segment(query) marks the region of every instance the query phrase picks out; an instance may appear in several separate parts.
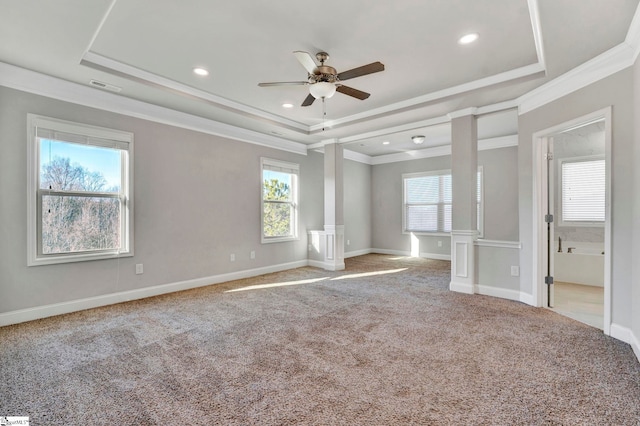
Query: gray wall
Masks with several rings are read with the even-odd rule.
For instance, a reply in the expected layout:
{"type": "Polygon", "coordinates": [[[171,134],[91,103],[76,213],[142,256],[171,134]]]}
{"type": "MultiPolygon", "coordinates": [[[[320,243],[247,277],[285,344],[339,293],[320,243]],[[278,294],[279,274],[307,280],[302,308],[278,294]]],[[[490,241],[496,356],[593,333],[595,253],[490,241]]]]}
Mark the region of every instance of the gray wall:
{"type": "Polygon", "coordinates": [[[634,175],[634,116],[632,91],[633,85],[633,69],[628,68],[519,117],[519,183],[520,239],[523,246],[520,257],[521,275],[521,292],[533,294],[532,269],[533,238],[532,234],[533,220],[533,146],[532,138],[534,133],[551,127],[612,105],[612,138],[612,232],[612,322],[625,327],[631,327],[632,265],[632,251],[633,247],[632,232],[634,226],[633,213],[633,205],[635,197],[628,197],[634,193],[633,180],[629,178],[634,175]]]}
{"type": "MultiPolygon", "coordinates": [[[[372,248],[377,249],[399,251],[409,253],[411,249],[410,235],[402,233],[402,216],[403,212],[402,205],[402,174],[420,172],[451,169],[451,156],[446,156],[437,157],[375,165],[372,171],[372,222],[373,226],[372,237],[372,248]]],[[[420,252],[446,255],[450,255],[450,238],[446,236],[419,236],[420,252]],[[437,241],[442,241],[442,247],[437,247],[437,241]]]]}
{"type": "Polygon", "coordinates": [[[0,165],[0,313],[204,277],[303,260],[307,258],[307,229],[323,229],[323,155],[315,153],[304,156],[128,117],[0,87],[0,142],[3,147],[0,165]],[[26,165],[27,160],[26,120],[27,112],[93,125],[133,132],[135,136],[134,171],[135,223],[135,257],[45,266],[27,267],[26,165]],[[300,241],[262,245],[260,241],[260,156],[300,163],[300,241]],[[135,263],[144,263],[144,275],[135,275],[135,263]],[[236,254],[236,262],[230,262],[230,253],[236,254]],[[251,250],[256,251],[256,259],[250,259],[251,250]]]}
{"type": "Polygon", "coordinates": [[[348,257],[350,252],[361,252],[370,249],[372,240],[371,236],[372,232],[372,212],[371,205],[372,201],[371,180],[371,172],[372,166],[349,160],[345,160],[344,165],[344,195],[345,255],[348,257]]]}
{"type": "Polygon", "coordinates": [[[519,266],[519,249],[513,248],[478,246],[475,251],[476,271],[475,281],[480,287],[480,293],[484,292],[481,286],[495,288],[512,291],[512,294],[491,294],[496,296],[519,300],[519,276],[511,276],[511,266],[519,266]]]}
{"type": "Polygon", "coordinates": [[[518,218],[518,146],[482,151],[478,151],[478,164],[483,166],[485,203],[484,204],[485,219],[484,224],[484,239],[491,240],[511,241],[515,242],[519,241],[518,218]]]}
{"type": "MultiPolygon", "coordinates": [[[[640,172],[636,166],[633,170],[634,191],[632,199],[634,203],[633,209],[634,213],[634,217],[632,233],[633,237],[632,257],[635,261],[632,267],[632,295],[631,302],[632,322],[631,326],[632,332],[635,337],[637,346],[640,339],[640,263],[638,260],[640,257],[640,219],[640,195],[640,172]]],[[[636,61],[633,70],[633,113],[635,117],[640,111],[640,61],[636,61]]],[[[640,120],[636,119],[633,121],[634,151],[632,154],[633,164],[640,165],[640,120]]],[[[640,359],[640,352],[636,352],[636,356],[640,359]]]]}
{"type": "MultiPolygon", "coordinates": [[[[373,231],[372,238],[372,248],[409,252],[411,247],[410,236],[402,233],[402,174],[409,173],[451,169],[451,156],[436,157],[377,165],[373,167],[372,178],[373,231]]],[[[518,241],[518,194],[517,147],[478,151],[478,164],[483,166],[485,200],[484,205],[484,224],[485,228],[484,239],[510,241],[518,241]]],[[[450,236],[419,236],[421,253],[450,255],[450,236]],[[442,247],[437,246],[437,241],[442,241],[442,247]]]]}

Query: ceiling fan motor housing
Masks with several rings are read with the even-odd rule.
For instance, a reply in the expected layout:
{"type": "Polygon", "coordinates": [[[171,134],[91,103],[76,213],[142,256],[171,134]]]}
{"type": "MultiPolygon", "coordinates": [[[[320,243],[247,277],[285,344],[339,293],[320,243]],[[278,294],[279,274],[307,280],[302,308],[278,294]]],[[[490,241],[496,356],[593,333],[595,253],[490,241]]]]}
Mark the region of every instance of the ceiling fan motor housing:
{"type": "Polygon", "coordinates": [[[318,52],[315,57],[320,64],[319,66],[308,52],[300,51],[293,51],[295,57],[307,71],[307,81],[286,82],[258,83],[260,87],[277,86],[302,85],[309,86],[309,94],[300,106],[310,106],[315,99],[331,97],[336,91],[351,97],[361,100],[367,99],[371,94],[343,85],[343,81],[370,74],[384,71],[384,65],[379,61],[345,71],[338,74],[335,68],[325,65],[325,61],[329,59],[329,55],[325,52],[318,52]]]}
{"type": "Polygon", "coordinates": [[[337,73],[335,68],[329,66],[321,65],[314,70],[314,74],[313,79],[314,77],[315,82],[328,82],[332,83],[337,81],[337,73]]]}

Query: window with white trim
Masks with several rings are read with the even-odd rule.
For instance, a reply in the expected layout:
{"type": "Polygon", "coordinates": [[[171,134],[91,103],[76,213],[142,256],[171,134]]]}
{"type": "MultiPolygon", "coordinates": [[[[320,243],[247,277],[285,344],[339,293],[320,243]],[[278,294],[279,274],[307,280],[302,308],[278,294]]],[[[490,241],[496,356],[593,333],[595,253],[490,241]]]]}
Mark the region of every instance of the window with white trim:
{"type": "Polygon", "coordinates": [[[605,196],[606,192],[605,177],[605,160],[600,156],[595,157],[581,157],[559,160],[559,172],[560,206],[561,226],[603,226],[605,221],[605,196]]]}
{"type": "Polygon", "coordinates": [[[289,241],[298,239],[298,185],[299,165],[282,161],[265,158],[261,158],[261,168],[262,186],[261,194],[262,214],[262,243],[289,241]]]}
{"type": "MultiPolygon", "coordinates": [[[[452,229],[452,179],[450,170],[403,174],[403,232],[408,233],[426,234],[433,233],[449,233],[452,229]]],[[[480,236],[482,236],[483,224],[483,214],[482,167],[478,167],[477,180],[477,225],[480,236]]]]}
{"type": "Polygon", "coordinates": [[[132,168],[133,134],[125,132],[28,114],[29,193],[28,204],[28,239],[29,255],[28,262],[30,266],[91,260],[133,255],[133,227],[132,168]]]}

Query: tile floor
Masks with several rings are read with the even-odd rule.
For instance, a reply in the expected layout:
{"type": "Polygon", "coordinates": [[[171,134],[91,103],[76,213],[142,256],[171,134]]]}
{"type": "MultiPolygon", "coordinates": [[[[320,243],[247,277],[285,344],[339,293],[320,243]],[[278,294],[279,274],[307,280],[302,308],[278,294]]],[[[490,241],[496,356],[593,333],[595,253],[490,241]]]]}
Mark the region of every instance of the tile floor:
{"type": "Polygon", "coordinates": [[[564,315],[597,328],[603,329],[604,295],[604,291],[603,287],[599,287],[562,282],[554,282],[554,306],[553,310],[560,314],[564,315]]]}

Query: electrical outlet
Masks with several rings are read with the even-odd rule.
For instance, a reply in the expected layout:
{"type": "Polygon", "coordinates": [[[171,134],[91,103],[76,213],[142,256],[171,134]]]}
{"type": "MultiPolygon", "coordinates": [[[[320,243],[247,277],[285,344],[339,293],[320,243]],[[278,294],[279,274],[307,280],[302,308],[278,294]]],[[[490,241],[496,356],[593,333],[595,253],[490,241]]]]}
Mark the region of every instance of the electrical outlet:
{"type": "Polygon", "coordinates": [[[143,269],[143,264],[136,264],[135,267],[135,273],[138,274],[143,274],[144,270],[143,269]]]}
{"type": "Polygon", "coordinates": [[[511,276],[519,276],[519,266],[511,266],[511,276]]]}
{"type": "Polygon", "coordinates": [[[251,251],[250,253],[250,257],[251,259],[255,259],[255,251],[251,251]]]}
{"type": "Polygon", "coordinates": [[[235,254],[231,253],[233,254],[230,254],[230,261],[233,262],[235,261],[235,254]]]}
{"type": "Polygon", "coordinates": [[[348,241],[346,242],[348,247],[350,244],[350,240],[346,240],[348,241]]]}
{"type": "Polygon", "coordinates": [[[442,241],[440,240],[437,241],[437,246],[440,247],[442,247],[442,241]]]}

